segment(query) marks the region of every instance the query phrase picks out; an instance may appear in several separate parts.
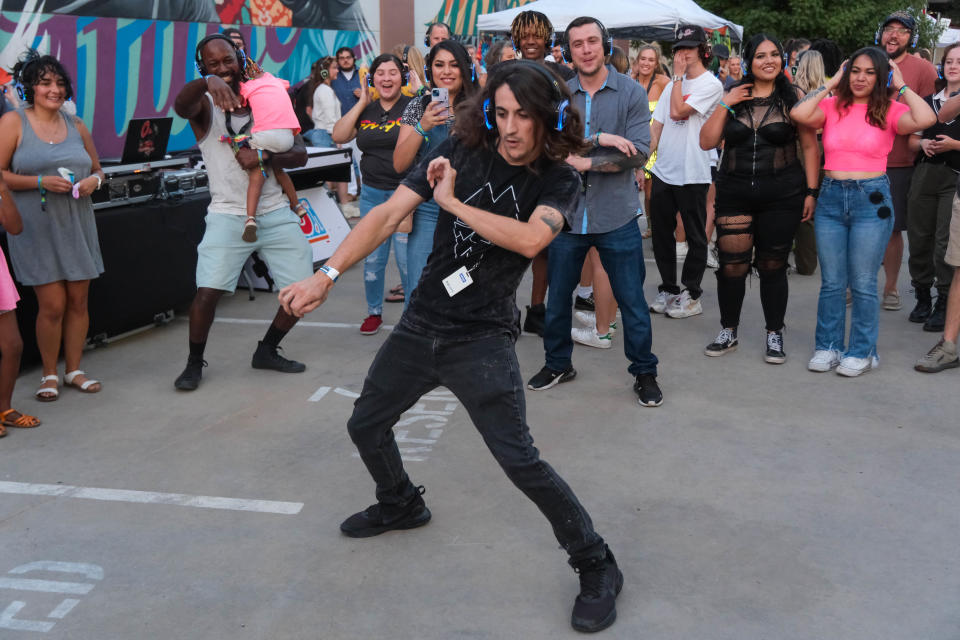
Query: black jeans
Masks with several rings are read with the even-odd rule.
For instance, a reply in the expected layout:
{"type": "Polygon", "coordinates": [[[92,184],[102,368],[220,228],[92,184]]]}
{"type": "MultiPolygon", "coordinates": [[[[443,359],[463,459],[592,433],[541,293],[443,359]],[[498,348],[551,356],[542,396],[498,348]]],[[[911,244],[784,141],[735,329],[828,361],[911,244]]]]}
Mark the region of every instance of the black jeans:
{"type": "Polygon", "coordinates": [[[570,488],[548,463],[540,458],[525,420],[525,396],[512,336],[504,335],[465,341],[454,341],[423,336],[397,328],[392,332],[374,359],[348,425],[348,431],[376,485],[377,500],[389,504],[403,503],[416,492],[404,469],[392,429],[403,413],[414,405],[422,395],[441,385],[447,387],[463,404],[492,454],[514,484],[537,505],[552,525],[556,538],[570,555],[572,561],[604,555],[604,541],[594,530],[591,519],[570,488]]]}
{"type": "Polygon", "coordinates": [[[787,258],[802,215],[804,175],[798,165],[779,174],[755,178],[721,175],[717,181],[716,216],[718,253],[720,266],[716,272],[722,328],[738,327],[745,291],[745,280],[752,264],[756,266],[760,277],[760,297],[768,332],[783,330],[788,299],[787,258]]]}
{"type": "Polygon", "coordinates": [[[679,210],[689,249],[682,268],[681,282],[695,300],[702,295],[702,280],[706,267],[707,254],[706,221],[706,201],[709,184],[669,185],[653,174],[652,179],[650,212],[652,228],[652,241],[655,258],[662,282],[658,289],[674,295],[682,291],[677,284],[677,263],[675,235],[676,225],[676,215],[679,210]]]}

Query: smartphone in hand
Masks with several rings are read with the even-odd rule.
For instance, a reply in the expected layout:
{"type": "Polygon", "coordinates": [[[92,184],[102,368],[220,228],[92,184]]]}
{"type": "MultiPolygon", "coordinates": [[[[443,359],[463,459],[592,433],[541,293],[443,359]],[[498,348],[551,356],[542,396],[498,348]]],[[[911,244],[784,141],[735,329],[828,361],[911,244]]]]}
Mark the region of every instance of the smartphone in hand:
{"type": "Polygon", "coordinates": [[[443,111],[445,115],[449,115],[449,96],[447,88],[433,88],[431,91],[431,103],[439,103],[443,104],[443,111]]]}

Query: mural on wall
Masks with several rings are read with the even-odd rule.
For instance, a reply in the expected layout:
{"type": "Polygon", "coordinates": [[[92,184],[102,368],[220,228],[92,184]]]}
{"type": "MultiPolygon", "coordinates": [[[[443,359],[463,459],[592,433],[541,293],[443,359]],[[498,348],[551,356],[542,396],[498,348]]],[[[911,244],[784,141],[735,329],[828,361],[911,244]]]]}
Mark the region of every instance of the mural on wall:
{"type": "Polygon", "coordinates": [[[262,26],[291,26],[337,30],[362,30],[356,26],[364,20],[357,0],[3,0],[0,4],[5,12],[35,12],[92,17],[103,17],[193,22],[213,22],[225,24],[246,24],[262,26]]]}
{"type": "MultiPolygon", "coordinates": [[[[28,11],[22,13],[6,11],[10,2],[3,0],[0,16],[0,68],[10,70],[17,59],[29,46],[58,57],[73,78],[77,114],[91,130],[99,153],[103,158],[119,158],[130,119],[174,116],[168,151],[186,150],[196,144],[188,123],[173,113],[173,101],[183,85],[199,77],[194,62],[195,45],[207,35],[219,31],[220,24],[116,17],[99,17],[29,12],[40,7],[87,5],[93,6],[134,5],[130,2],[85,0],[67,1],[19,0],[28,11]]],[[[249,52],[265,70],[294,84],[306,78],[314,61],[344,46],[352,48],[359,59],[373,58],[378,47],[360,14],[359,21],[363,29],[340,30],[259,26],[244,22],[240,29],[246,37],[249,52]]],[[[313,6],[320,18],[327,7],[335,5],[354,6],[354,0],[280,0],[291,12],[313,6]]],[[[245,13],[252,5],[280,3],[276,0],[224,0],[215,6],[221,10],[232,4],[242,5],[245,13]]],[[[204,4],[200,2],[141,0],[140,4],[153,7],[204,4]]]]}

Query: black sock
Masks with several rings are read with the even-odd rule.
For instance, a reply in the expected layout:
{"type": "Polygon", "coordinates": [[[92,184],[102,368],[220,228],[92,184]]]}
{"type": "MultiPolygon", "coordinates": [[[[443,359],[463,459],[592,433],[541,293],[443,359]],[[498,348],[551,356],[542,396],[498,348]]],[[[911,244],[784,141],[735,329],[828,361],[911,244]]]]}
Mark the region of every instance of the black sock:
{"type": "Polygon", "coordinates": [[[198,343],[191,341],[189,342],[190,358],[197,360],[202,360],[206,344],[206,341],[198,343]]]}
{"type": "Polygon", "coordinates": [[[289,330],[283,330],[277,327],[276,323],[272,323],[268,329],[262,341],[265,344],[274,348],[278,347],[280,342],[289,330]]]}

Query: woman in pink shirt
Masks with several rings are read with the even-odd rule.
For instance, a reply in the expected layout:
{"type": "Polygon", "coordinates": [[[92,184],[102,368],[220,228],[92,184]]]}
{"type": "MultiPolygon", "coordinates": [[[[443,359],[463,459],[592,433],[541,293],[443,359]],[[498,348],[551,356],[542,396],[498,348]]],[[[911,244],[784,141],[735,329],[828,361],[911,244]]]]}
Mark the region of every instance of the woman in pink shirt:
{"type": "Polygon", "coordinates": [[[878,366],[877,343],[879,320],[879,303],[877,293],[877,275],[894,222],[889,184],[885,173],[887,156],[897,134],[905,135],[930,127],[937,118],[925,101],[906,85],[898,68],[880,48],[868,47],[855,52],[848,63],[824,85],[811,92],[790,111],[794,122],[823,130],[824,165],[825,173],[816,209],[816,239],[822,279],[818,305],[815,352],[807,367],[813,371],[829,371],[835,368],[840,375],[857,376],[878,366]],[[845,293],[848,287],[852,291],[853,301],[849,344],[845,339],[845,293]]]}

